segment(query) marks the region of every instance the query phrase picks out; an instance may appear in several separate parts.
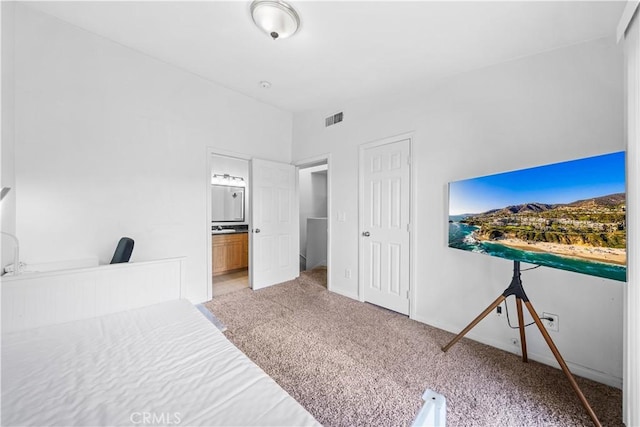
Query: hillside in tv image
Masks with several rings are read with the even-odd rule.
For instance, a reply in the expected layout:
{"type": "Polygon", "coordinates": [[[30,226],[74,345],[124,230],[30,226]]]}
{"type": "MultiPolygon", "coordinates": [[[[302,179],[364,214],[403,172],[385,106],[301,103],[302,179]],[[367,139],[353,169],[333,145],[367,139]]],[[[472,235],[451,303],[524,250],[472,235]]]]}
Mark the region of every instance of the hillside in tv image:
{"type": "Polygon", "coordinates": [[[624,151],[598,156],[449,183],[449,247],[616,280],[626,282],[626,234],[625,157],[624,151]]]}

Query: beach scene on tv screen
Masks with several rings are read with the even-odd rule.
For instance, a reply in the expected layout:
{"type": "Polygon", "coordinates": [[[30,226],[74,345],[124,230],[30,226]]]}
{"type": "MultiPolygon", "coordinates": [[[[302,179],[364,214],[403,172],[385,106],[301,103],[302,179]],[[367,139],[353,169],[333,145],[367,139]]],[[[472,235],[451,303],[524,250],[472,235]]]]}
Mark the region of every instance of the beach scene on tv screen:
{"type": "Polygon", "coordinates": [[[449,247],[621,281],[626,281],[626,227],[625,160],[624,152],[609,154],[449,183],[449,247]]]}

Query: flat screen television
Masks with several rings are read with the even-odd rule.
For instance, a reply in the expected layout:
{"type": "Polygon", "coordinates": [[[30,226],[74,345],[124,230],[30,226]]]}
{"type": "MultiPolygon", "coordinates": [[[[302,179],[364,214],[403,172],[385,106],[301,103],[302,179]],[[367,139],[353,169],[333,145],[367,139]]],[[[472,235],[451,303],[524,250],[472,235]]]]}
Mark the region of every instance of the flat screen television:
{"type": "Polygon", "coordinates": [[[449,183],[449,247],[479,253],[626,282],[625,152],[618,152],[603,155],[453,182],[449,183]]]}

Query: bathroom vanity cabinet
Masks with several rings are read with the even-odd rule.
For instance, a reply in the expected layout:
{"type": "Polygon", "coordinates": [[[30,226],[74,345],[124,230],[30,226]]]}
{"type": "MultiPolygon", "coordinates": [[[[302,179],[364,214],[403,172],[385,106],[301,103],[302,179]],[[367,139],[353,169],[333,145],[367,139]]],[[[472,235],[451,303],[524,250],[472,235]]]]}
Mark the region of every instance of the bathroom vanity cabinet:
{"type": "Polygon", "coordinates": [[[213,276],[218,275],[241,269],[248,267],[248,233],[243,232],[228,234],[216,234],[212,235],[212,254],[213,276]]]}

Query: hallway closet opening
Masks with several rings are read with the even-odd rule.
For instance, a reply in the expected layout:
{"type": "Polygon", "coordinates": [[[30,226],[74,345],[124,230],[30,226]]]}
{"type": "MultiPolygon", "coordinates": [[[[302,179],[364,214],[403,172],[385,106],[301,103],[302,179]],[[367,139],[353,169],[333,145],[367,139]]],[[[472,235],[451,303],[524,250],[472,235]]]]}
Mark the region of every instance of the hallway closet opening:
{"type": "Polygon", "coordinates": [[[328,165],[325,160],[323,163],[309,166],[300,166],[298,170],[299,201],[300,251],[299,261],[301,276],[310,271],[316,274],[327,274],[328,255],[328,165]]]}

